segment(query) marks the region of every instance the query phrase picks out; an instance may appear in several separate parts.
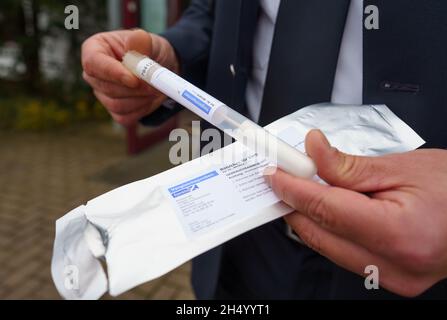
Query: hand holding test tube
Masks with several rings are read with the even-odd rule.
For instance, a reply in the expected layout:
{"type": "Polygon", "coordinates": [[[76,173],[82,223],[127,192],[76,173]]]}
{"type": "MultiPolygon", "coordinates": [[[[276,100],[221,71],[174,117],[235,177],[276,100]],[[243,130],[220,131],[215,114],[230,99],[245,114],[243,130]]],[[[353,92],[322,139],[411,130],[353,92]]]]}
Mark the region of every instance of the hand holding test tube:
{"type": "Polygon", "coordinates": [[[180,104],[242,143],[249,149],[255,151],[261,156],[266,158],[281,169],[295,176],[306,178],[312,178],[317,172],[314,162],[307,156],[296,149],[270,133],[266,130],[213,97],[147,57],[131,50],[123,58],[123,65],[138,77],[180,104]]]}

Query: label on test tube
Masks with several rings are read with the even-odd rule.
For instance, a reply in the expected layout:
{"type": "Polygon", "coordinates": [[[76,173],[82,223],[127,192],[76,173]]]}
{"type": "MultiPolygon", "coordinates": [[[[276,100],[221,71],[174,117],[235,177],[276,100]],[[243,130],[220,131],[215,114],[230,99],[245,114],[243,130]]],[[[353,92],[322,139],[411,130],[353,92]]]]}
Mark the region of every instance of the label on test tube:
{"type": "Polygon", "coordinates": [[[193,104],[202,111],[208,115],[209,115],[212,109],[212,107],[205,102],[205,99],[200,99],[199,96],[194,94],[187,90],[184,90],[182,96],[184,98],[193,104]]]}
{"type": "Polygon", "coordinates": [[[213,116],[215,111],[224,104],[180,77],[174,73],[164,68],[163,69],[158,70],[153,74],[151,82],[155,87],[202,118],[212,123],[213,123],[213,116]]]}
{"type": "Polygon", "coordinates": [[[180,77],[167,69],[159,66],[150,59],[143,59],[138,64],[136,69],[141,78],[145,80],[158,90],[206,120],[213,123],[213,115],[218,108],[224,106],[224,104],[180,77]]]}
{"type": "Polygon", "coordinates": [[[150,82],[151,81],[149,72],[152,67],[156,65],[156,62],[148,58],[145,58],[139,62],[136,68],[137,73],[141,76],[141,78],[147,80],[145,81],[150,82]]]}

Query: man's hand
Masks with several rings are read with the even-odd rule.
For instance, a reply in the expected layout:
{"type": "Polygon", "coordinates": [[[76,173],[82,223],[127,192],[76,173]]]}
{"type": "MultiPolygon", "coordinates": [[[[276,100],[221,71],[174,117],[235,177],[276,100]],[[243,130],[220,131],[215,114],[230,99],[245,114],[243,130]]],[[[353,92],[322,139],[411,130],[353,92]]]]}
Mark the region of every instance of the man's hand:
{"type": "Polygon", "coordinates": [[[159,107],[165,98],[161,93],[137,78],[121,64],[121,59],[128,50],[135,50],[150,57],[159,63],[175,72],[179,72],[179,64],[174,50],[167,40],[159,36],[140,30],[123,30],[96,34],[84,42],[82,49],[82,63],[84,71],[83,75],[85,80],[91,85],[97,98],[103,104],[118,123],[125,125],[130,125],[135,123],[141,118],[149,114],[159,107]]]}
{"type": "Polygon", "coordinates": [[[381,285],[391,291],[404,296],[417,296],[439,281],[447,277],[447,150],[423,150],[380,157],[357,157],[344,154],[331,147],[322,132],[314,130],[306,138],[306,148],[308,153],[318,165],[318,175],[332,186],[328,186],[291,176],[279,170],[274,174],[266,177],[276,194],[286,203],[297,211],[285,218],[307,245],[339,265],[364,277],[365,266],[374,265],[379,268],[381,285]]]}

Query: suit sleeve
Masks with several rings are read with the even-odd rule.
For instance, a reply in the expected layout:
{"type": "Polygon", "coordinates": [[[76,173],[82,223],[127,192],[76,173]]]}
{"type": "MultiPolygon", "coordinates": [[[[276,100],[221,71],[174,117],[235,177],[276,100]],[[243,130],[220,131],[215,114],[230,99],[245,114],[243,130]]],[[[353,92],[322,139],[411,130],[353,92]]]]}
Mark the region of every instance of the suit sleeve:
{"type": "Polygon", "coordinates": [[[211,37],[213,25],[213,11],[212,4],[214,0],[193,0],[190,5],[181,18],[176,24],[161,35],[169,41],[176,51],[182,67],[187,67],[195,64],[208,56],[210,49],[211,37]]]}

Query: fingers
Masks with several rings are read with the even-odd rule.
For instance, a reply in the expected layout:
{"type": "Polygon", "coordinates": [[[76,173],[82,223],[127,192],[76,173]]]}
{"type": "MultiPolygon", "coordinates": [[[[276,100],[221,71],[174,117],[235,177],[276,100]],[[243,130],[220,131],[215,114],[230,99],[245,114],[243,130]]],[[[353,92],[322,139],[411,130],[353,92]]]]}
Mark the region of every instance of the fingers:
{"type": "MultiPolygon", "coordinates": [[[[284,202],[312,220],[320,226],[334,233],[347,239],[353,240],[369,249],[379,252],[388,247],[393,238],[389,236],[399,229],[395,225],[397,220],[395,215],[388,214],[392,206],[398,206],[395,203],[371,199],[365,195],[344,189],[324,185],[311,181],[291,176],[280,170],[276,170],[276,174],[265,177],[273,190],[284,202]]],[[[400,212],[398,207],[395,211],[400,212]]]]}
{"type": "Polygon", "coordinates": [[[355,273],[360,275],[364,274],[365,267],[373,264],[377,265],[379,258],[368,252],[362,248],[342,238],[337,236],[322,228],[312,220],[301,214],[297,213],[293,213],[285,217],[286,221],[300,237],[301,239],[308,247],[322,255],[327,257],[338,265],[355,273]]]}
{"type": "Polygon", "coordinates": [[[142,30],[124,30],[97,34],[89,39],[83,44],[82,51],[82,62],[84,70],[83,76],[87,83],[91,85],[97,98],[108,110],[116,121],[124,125],[129,125],[134,123],[144,116],[151,112],[162,103],[165,98],[161,93],[139,79],[124,67],[120,61],[122,56],[129,50],[135,50],[143,54],[151,56],[152,48],[152,38],[150,34],[142,30]]]}
{"type": "Polygon", "coordinates": [[[102,104],[106,106],[109,112],[120,115],[124,115],[136,112],[137,111],[152,104],[153,99],[145,97],[139,97],[113,98],[101,92],[95,91],[95,95],[102,104]]]}
{"type": "Polygon", "coordinates": [[[142,81],[137,88],[131,89],[127,87],[110,82],[91,77],[84,72],[83,75],[84,80],[92,87],[95,91],[100,92],[112,98],[118,98],[141,97],[152,97],[154,98],[160,96],[160,93],[152,87],[142,81]]]}
{"type": "Polygon", "coordinates": [[[124,42],[122,39],[128,32],[111,32],[96,35],[86,40],[82,47],[82,64],[85,73],[91,77],[121,85],[131,88],[137,87],[139,83],[138,79],[121,64],[119,55],[124,49],[124,42]]]}
{"type": "Polygon", "coordinates": [[[121,58],[127,50],[135,50],[139,52],[150,56],[152,52],[152,38],[150,34],[142,30],[136,30],[132,31],[119,31],[99,34],[88,39],[84,44],[82,48],[82,59],[84,71],[91,77],[121,85],[131,88],[136,88],[140,81],[129,71],[121,64],[121,58]]]}
{"type": "Polygon", "coordinates": [[[307,245],[312,249],[331,260],[336,264],[344,268],[361,276],[366,277],[365,268],[368,266],[374,266],[378,268],[379,274],[380,285],[392,291],[405,296],[415,296],[421,293],[430,286],[430,280],[420,278],[408,273],[381,256],[373,253],[354,243],[331,233],[323,228],[307,217],[298,213],[294,213],[285,218],[287,222],[307,245]]]}
{"type": "Polygon", "coordinates": [[[128,34],[128,35],[126,39],[125,44],[126,51],[130,51],[133,50],[138,52],[143,55],[152,56],[152,36],[147,32],[143,30],[135,30],[128,34]]]}
{"type": "Polygon", "coordinates": [[[125,126],[131,125],[136,123],[143,117],[151,113],[164,101],[165,97],[163,96],[158,96],[157,98],[149,97],[140,97],[118,98],[112,98],[100,92],[95,91],[95,95],[102,104],[105,105],[115,121],[125,126]]]}
{"type": "Polygon", "coordinates": [[[83,60],[83,67],[86,74],[91,77],[131,88],[136,88],[139,84],[139,79],[129,72],[119,61],[114,58],[102,53],[95,53],[97,54],[92,54],[83,60]]]}
{"type": "Polygon", "coordinates": [[[114,121],[126,127],[136,124],[141,119],[145,116],[151,113],[154,109],[152,106],[146,106],[134,112],[124,115],[122,115],[111,113],[112,117],[114,121]]]}
{"type": "Polygon", "coordinates": [[[354,156],[345,154],[330,146],[328,141],[321,131],[317,130],[313,130],[306,136],[306,150],[309,155],[315,162],[318,168],[318,175],[331,185],[346,188],[360,192],[372,192],[387,189],[396,185],[400,177],[399,172],[401,172],[400,164],[394,159],[399,156],[367,157],[354,156]]]}

